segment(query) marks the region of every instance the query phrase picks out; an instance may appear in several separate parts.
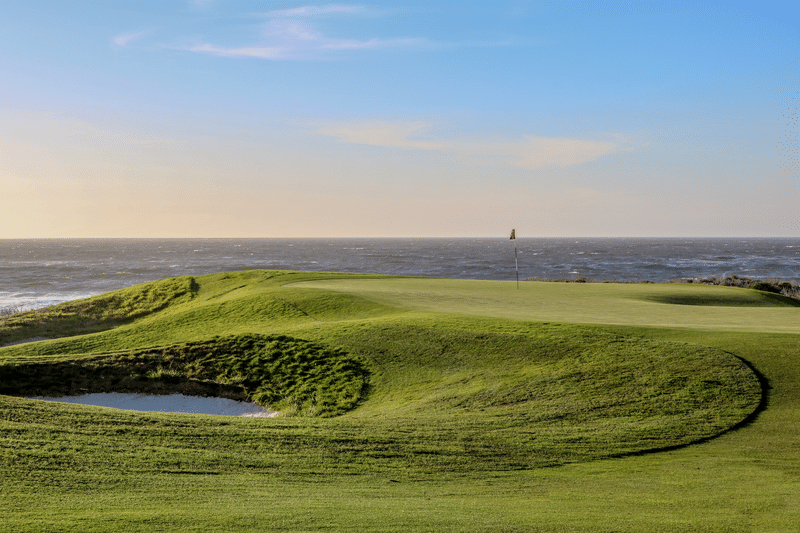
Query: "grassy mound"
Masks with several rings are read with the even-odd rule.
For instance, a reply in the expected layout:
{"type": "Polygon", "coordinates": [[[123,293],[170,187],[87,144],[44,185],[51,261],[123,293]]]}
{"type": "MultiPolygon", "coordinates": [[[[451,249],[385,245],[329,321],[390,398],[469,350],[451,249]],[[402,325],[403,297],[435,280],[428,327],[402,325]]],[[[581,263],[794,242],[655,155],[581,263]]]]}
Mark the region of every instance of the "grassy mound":
{"type": "Polygon", "coordinates": [[[330,349],[318,344],[286,336],[243,335],[117,353],[68,361],[0,365],[0,393],[24,396],[60,396],[99,392],[182,393],[207,396],[211,395],[255,402],[287,414],[319,416],[334,416],[350,409],[360,400],[366,377],[364,369],[344,352],[330,349]]]}
{"type": "MultiPolygon", "coordinates": [[[[536,468],[665,449],[714,437],[748,417],[760,400],[759,383],[743,363],[718,350],[679,343],[631,338],[577,326],[528,326],[524,332],[491,331],[502,324],[487,324],[488,333],[445,322],[436,328],[405,324],[387,324],[340,335],[337,341],[358,355],[372,371],[369,395],[361,405],[336,418],[286,418],[255,423],[249,420],[146,413],[110,413],[104,409],[1,398],[6,430],[13,430],[17,444],[37,452],[16,453],[11,470],[41,470],[45,449],[50,449],[46,462],[65,460],[47,443],[59,442],[78,447],[68,455],[73,466],[63,472],[90,481],[102,464],[102,477],[138,476],[174,467],[168,457],[194,472],[235,473],[319,472],[349,474],[404,472],[409,475],[536,468]],[[91,455],[80,454],[79,449],[99,450],[91,455]]],[[[169,386],[191,376],[200,381],[211,375],[219,382],[300,406],[299,413],[325,415],[341,413],[356,403],[363,376],[353,360],[293,338],[252,336],[132,352],[72,365],[94,376],[112,376],[112,370],[134,370],[139,376],[169,386]],[[317,379],[297,380],[304,372],[286,367],[299,359],[310,375],[324,359],[327,370],[317,379]],[[294,385],[275,386],[280,371],[294,379],[294,385]]],[[[50,483],[66,483],[59,472],[48,472],[50,483]]],[[[63,363],[50,367],[55,371],[69,367],[63,363]]]]}
{"type": "Polygon", "coordinates": [[[0,317],[0,346],[11,343],[34,338],[53,338],[70,336],[105,330],[161,310],[172,304],[176,304],[191,300],[198,288],[193,277],[187,276],[152,282],[90,298],[67,302],[43,309],[33,310],[0,317]]]}
{"type": "Polygon", "coordinates": [[[376,416],[389,417],[405,424],[421,423],[439,429],[454,423],[467,425],[453,438],[470,440],[470,453],[482,455],[490,463],[508,452],[506,459],[525,467],[590,459],[672,447],[713,437],[739,423],[754,411],[763,394],[757,378],[742,361],[718,350],[694,345],[635,338],[580,326],[533,324],[515,331],[509,323],[448,321],[433,327],[410,324],[389,324],[360,330],[337,339],[373,367],[371,400],[350,416],[365,419],[376,416]]]}
{"type": "MultiPolygon", "coordinates": [[[[519,468],[586,460],[674,447],[716,436],[750,416],[761,400],[760,384],[748,367],[733,356],[708,348],[619,335],[598,328],[434,314],[417,317],[355,295],[284,285],[304,278],[296,273],[250,272],[197,278],[195,299],[175,302],[120,328],[91,335],[10,347],[0,351],[2,392],[20,394],[73,394],[79,391],[176,391],[249,398],[287,414],[330,416],[349,413],[344,421],[325,430],[330,434],[355,431],[362,439],[347,446],[351,453],[367,453],[376,447],[410,465],[444,468],[519,468]],[[220,336],[203,342],[192,338],[198,330],[220,336]],[[237,334],[243,323],[251,332],[237,334]]],[[[81,304],[90,309],[105,309],[105,316],[131,316],[130,310],[114,314],[106,308],[116,295],[81,304]]],[[[300,439],[297,452],[317,457],[321,449],[300,439]]],[[[150,295],[151,285],[126,290],[129,300],[138,290],[150,295]]],[[[338,465],[349,462],[330,451],[338,465]]],[[[332,275],[315,274],[314,278],[336,278],[332,275]]]]}

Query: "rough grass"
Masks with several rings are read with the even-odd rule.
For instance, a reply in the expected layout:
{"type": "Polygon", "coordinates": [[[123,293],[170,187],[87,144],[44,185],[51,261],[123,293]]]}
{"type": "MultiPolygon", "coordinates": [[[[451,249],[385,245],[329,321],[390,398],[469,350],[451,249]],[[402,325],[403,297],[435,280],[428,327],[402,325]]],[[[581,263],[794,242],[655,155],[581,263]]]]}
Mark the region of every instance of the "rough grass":
{"type": "Polygon", "coordinates": [[[187,276],[152,282],[130,288],[115,291],[96,297],[67,302],[47,308],[0,316],[0,346],[29,339],[40,338],[56,338],[88,333],[108,329],[163,309],[170,305],[191,300],[197,288],[194,278],[187,276]]]}
{"type": "Polygon", "coordinates": [[[61,396],[100,392],[114,392],[184,393],[198,395],[211,395],[255,402],[287,414],[298,414],[312,416],[334,416],[350,409],[360,400],[365,386],[366,373],[359,363],[339,350],[330,349],[318,344],[282,335],[242,335],[217,338],[211,340],[119,352],[75,360],[0,365],[0,393],[27,396],[61,396]]]}
{"type": "MultiPolygon", "coordinates": [[[[620,531],[791,531],[798,520],[798,437],[791,429],[797,416],[800,385],[794,361],[800,354],[795,334],[730,333],[707,324],[747,309],[756,327],[767,318],[759,313],[794,311],[791,307],[696,306],[647,301],[647,293],[614,288],[578,293],[585,308],[570,320],[590,324],[546,323],[530,319],[557,307],[568,315],[577,293],[527,289],[517,293],[499,284],[294,273],[248,272],[198,277],[193,299],[174,301],[158,310],[102,332],[0,349],[0,367],[7,377],[32,369],[118,369],[129,373],[139,362],[147,364],[136,372],[150,383],[204,382],[254,391],[286,369],[297,383],[312,383],[316,364],[318,392],[336,389],[323,381],[341,372],[335,361],[352,366],[355,384],[362,380],[359,399],[333,411],[298,410],[303,416],[251,420],[193,415],[137,413],[0,396],[0,503],[6,511],[0,530],[261,530],[620,531]],[[602,314],[626,317],[644,308],[662,311],[644,318],[651,327],[599,325],[602,314]],[[296,366],[273,364],[292,350],[270,347],[268,357],[253,357],[278,338],[308,352],[296,366]],[[701,329],[663,327],[683,320],[686,309],[707,320],[701,329]],[[264,343],[262,348],[240,347],[246,339],[264,343]]],[[[109,383],[101,372],[83,376],[81,383],[109,383]]]]}
{"type": "MultiPolygon", "coordinates": [[[[745,419],[757,406],[762,396],[758,381],[744,364],[721,351],[673,342],[636,339],[575,326],[535,328],[523,333],[485,333],[465,327],[429,327],[389,324],[340,336],[337,344],[348,347],[372,371],[371,390],[362,407],[343,417],[326,422],[302,420],[263,424],[254,434],[252,422],[235,419],[224,421],[225,433],[217,433],[218,422],[189,417],[187,431],[165,431],[173,418],[149,414],[147,427],[159,428],[157,440],[139,428],[140,415],[116,415],[109,428],[102,417],[86,408],[52,406],[42,407],[42,402],[10,400],[3,408],[8,423],[54,428],[39,437],[101,446],[111,431],[129,443],[112,441],[111,449],[126,450],[70,460],[87,462],[79,470],[92,470],[100,460],[106,464],[103,475],[153,469],[148,458],[172,449],[198,471],[241,472],[240,459],[222,460],[224,453],[251,455],[258,449],[259,461],[249,463],[250,472],[271,473],[276,466],[297,470],[354,473],[399,470],[418,473],[503,470],[547,466],[674,447],[716,436],[745,419]],[[85,438],[76,438],[75,427],[80,435],[91,426],[98,430],[85,438]],[[186,447],[187,438],[205,445],[186,447]],[[119,459],[134,452],[141,459],[119,459]]],[[[166,385],[177,377],[208,378],[240,386],[273,409],[293,402],[301,413],[327,415],[346,411],[360,398],[363,375],[361,367],[343,353],[284,337],[238,337],[82,360],[73,363],[73,375],[55,373],[67,366],[60,362],[47,369],[55,382],[45,380],[45,365],[5,365],[4,378],[37,369],[28,379],[41,378],[51,395],[61,382],[76,382],[93,391],[92,377],[106,385],[118,377],[113,370],[127,368],[138,377],[119,381],[120,389],[131,390],[143,376],[161,377],[154,369],[170,369],[166,385]]],[[[4,466],[37,470],[36,456],[4,466]]]]}
{"type": "MultiPolygon", "coordinates": [[[[249,398],[286,415],[340,415],[361,404],[347,419],[325,429],[328,436],[341,431],[358,435],[356,441],[343,440],[349,455],[299,437],[295,448],[300,456],[317,457],[321,453],[343,469],[353,455],[368,463],[373,452],[411,468],[444,470],[530,468],[668,448],[712,438],[748,418],[761,402],[761,387],[755,375],[737,358],[706,347],[610,334],[597,328],[549,325],[447,316],[408,317],[387,306],[350,294],[284,287],[298,275],[272,272],[209,276],[195,280],[197,299],[186,302],[177,301],[127,326],[93,335],[8,347],[0,367],[1,393],[23,395],[51,395],[101,391],[191,392],[249,398]],[[225,333],[244,324],[260,332],[164,344],[199,327],[206,333],[225,333]],[[290,329],[292,336],[270,333],[290,329]],[[188,332],[179,325],[194,324],[188,332]]],[[[108,302],[122,299],[116,294],[80,302],[81,309],[102,309],[105,316],[131,316],[130,305],[123,314],[108,310],[108,302]]],[[[153,290],[149,284],[138,289],[149,295],[153,290]]],[[[123,293],[132,300],[135,288],[123,293]]]]}

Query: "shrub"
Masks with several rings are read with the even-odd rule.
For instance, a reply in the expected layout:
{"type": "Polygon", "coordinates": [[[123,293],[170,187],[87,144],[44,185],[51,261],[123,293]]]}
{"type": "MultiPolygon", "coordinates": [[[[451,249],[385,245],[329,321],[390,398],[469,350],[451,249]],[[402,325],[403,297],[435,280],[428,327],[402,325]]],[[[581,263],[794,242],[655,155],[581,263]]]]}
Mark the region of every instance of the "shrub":
{"type": "Polygon", "coordinates": [[[746,288],[757,290],[773,293],[779,294],[782,292],[782,288],[776,284],[766,281],[756,281],[749,284],[746,288]]]}

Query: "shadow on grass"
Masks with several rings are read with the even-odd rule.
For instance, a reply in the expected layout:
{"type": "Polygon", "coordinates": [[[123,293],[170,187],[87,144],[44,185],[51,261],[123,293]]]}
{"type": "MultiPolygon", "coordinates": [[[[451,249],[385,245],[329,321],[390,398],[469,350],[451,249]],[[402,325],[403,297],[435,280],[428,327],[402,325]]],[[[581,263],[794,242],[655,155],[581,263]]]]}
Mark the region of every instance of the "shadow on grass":
{"type": "Polygon", "coordinates": [[[737,430],[748,426],[755,422],[762,412],[767,408],[772,387],[769,382],[768,378],[764,375],[747,360],[730,352],[724,352],[738,359],[746,366],[750,369],[757,378],[761,389],[761,398],[759,404],[753,412],[740,422],[728,429],[726,432],[737,430]]]}
{"type": "Polygon", "coordinates": [[[676,450],[705,443],[715,439],[725,434],[742,429],[751,425],[755,422],[763,411],[768,407],[770,392],[772,388],[767,377],[760,372],[747,360],[730,352],[725,351],[725,353],[741,361],[757,378],[761,391],[761,395],[759,403],[752,412],[739,422],[716,434],[700,438],[690,442],[676,445],[661,447],[609,456],[609,458],[620,458],[634,456],[640,456],[676,450]]]}
{"type": "Polygon", "coordinates": [[[776,294],[753,291],[753,294],[743,293],[711,295],[707,294],[667,294],[651,295],[635,298],[656,303],[675,305],[731,307],[800,307],[800,301],[794,300],[788,297],[776,294]]]}
{"type": "Polygon", "coordinates": [[[167,394],[179,393],[195,396],[213,396],[241,401],[246,400],[285,413],[312,416],[335,416],[353,408],[362,400],[368,377],[367,370],[347,353],[316,343],[283,335],[271,336],[247,334],[237,336],[217,337],[207,340],[111,353],[78,360],[21,364],[0,363],[0,394],[19,396],[68,396],[100,392],[167,394]]]}
{"type": "Polygon", "coordinates": [[[152,371],[158,367],[154,364],[146,365],[141,364],[129,367],[119,364],[107,357],[77,361],[15,365],[7,364],[0,365],[0,394],[25,397],[44,396],[60,397],[67,396],[75,396],[92,393],[141,393],[157,395],[166,395],[179,393],[192,396],[217,397],[240,401],[249,399],[246,390],[240,385],[217,383],[206,380],[192,379],[176,374],[166,374],[152,371]]]}

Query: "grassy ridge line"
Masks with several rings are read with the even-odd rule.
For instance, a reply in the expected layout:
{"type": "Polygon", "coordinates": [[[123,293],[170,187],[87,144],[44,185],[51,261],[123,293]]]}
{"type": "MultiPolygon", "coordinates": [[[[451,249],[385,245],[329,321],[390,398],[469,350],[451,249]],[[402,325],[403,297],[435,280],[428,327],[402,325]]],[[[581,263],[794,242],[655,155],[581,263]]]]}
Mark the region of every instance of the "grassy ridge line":
{"type": "Polygon", "coordinates": [[[141,317],[160,311],[168,306],[190,301],[197,291],[197,285],[193,277],[186,276],[157,281],[111,292],[90,298],[66,302],[45,308],[0,317],[0,346],[33,338],[53,338],[77,335],[109,329],[141,317]]]}
{"type": "MultiPolygon", "coordinates": [[[[290,333],[295,329],[315,324],[319,321],[355,318],[371,319],[382,315],[403,312],[398,309],[373,303],[357,296],[321,291],[294,290],[276,291],[282,284],[300,280],[313,280],[330,278],[373,278],[378,276],[366,274],[336,274],[270,271],[240,271],[207,275],[193,279],[195,284],[192,298],[187,300],[176,299],[156,312],[139,316],[138,319],[104,323],[99,332],[64,338],[74,333],[62,323],[57,322],[51,340],[0,348],[0,362],[4,357],[23,362],[45,361],[52,357],[68,358],[114,351],[151,347],[207,339],[216,335],[239,335],[252,333],[275,334],[290,333]]],[[[38,336],[36,329],[28,329],[15,334],[26,339],[38,336]]],[[[38,312],[48,313],[51,308],[46,308],[38,312]]],[[[145,285],[125,289],[133,291],[145,285]]],[[[0,336],[4,330],[0,321],[0,336]]],[[[105,297],[101,295],[87,301],[105,297]]]]}

